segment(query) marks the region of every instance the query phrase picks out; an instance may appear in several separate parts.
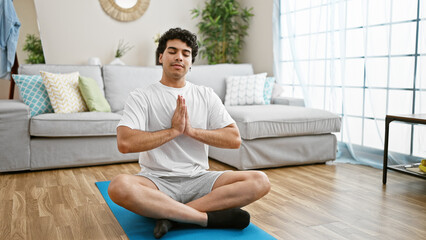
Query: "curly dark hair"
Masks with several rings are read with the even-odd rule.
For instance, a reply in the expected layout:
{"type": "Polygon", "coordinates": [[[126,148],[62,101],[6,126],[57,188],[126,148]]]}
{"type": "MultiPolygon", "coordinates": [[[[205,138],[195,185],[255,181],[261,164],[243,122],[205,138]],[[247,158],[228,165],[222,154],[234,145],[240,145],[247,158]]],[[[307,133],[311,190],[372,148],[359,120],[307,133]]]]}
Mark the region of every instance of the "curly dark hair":
{"type": "Polygon", "coordinates": [[[159,40],[158,46],[156,50],[156,61],[158,61],[159,57],[160,54],[164,53],[165,49],[166,49],[167,41],[170,40],[178,39],[186,43],[192,50],[192,62],[193,64],[198,53],[198,48],[197,39],[196,35],[187,30],[179,28],[171,28],[162,35],[159,40]]]}

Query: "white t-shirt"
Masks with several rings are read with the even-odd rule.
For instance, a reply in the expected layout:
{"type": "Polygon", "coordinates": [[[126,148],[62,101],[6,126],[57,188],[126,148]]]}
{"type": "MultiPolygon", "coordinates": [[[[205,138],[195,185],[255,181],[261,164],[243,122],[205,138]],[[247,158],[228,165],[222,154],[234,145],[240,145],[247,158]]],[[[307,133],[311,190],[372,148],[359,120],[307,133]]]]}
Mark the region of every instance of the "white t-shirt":
{"type": "MultiPolygon", "coordinates": [[[[145,89],[137,89],[131,92],[127,100],[119,126],[125,126],[134,129],[151,132],[171,128],[171,120],[176,108],[178,95],[182,95],[185,99],[189,116],[190,123],[193,128],[210,129],[217,129],[225,127],[235,122],[227,112],[219,97],[215,94],[211,88],[202,86],[198,86],[186,81],[186,85],[182,88],[174,88],[166,86],[159,82],[151,85],[145,89]]],[[[185,135],[180,136],[154,149],[145,152],[141,152],[139,158],[139,163],[141,167],[141,172],[157,176],[193,176],[208,169],[208,146],[203,143],[185,135]]]]}

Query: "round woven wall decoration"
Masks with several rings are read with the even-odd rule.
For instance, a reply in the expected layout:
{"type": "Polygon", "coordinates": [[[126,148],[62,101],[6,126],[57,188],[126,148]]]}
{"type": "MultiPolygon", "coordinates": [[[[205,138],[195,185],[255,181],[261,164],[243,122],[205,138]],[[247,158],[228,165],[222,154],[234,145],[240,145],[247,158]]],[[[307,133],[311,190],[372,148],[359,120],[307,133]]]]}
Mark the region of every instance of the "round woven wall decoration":
{"type": "Polygon", "coordinates": [[[126,22],[133,21],[139,18],[144,14],[148,7],[150,2],[150,0],[137,0],[135,4],[131,7],[127,8],[120,7],[116,2],[121,0],[99,0],[100,3],[104,11],[111,17],[119,21],[126,22]]]}

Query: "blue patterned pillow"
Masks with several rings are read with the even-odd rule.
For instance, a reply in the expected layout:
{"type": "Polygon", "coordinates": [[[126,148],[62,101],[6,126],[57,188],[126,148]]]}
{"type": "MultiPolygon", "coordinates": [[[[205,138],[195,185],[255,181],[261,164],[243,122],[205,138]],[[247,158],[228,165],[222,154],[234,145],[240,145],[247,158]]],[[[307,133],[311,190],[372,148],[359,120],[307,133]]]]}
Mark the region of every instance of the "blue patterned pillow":
{"type": "Polygon", "coordinates": [[[267,77],[265,82],[264,89],[264,98],[265,104],[270,104],[272,96],[273,88],[274,88],[275,78],[273,77],[267,77]]]}
{"type": "Polygon", "coordinates": [[[19,92],[23,102],[29,106],[31,110],[31,117],[44,113],[52,113],[54,112],[47,92],[44,84],[40,75],[13,75],[14,80],[19,89],[19,92]]]}

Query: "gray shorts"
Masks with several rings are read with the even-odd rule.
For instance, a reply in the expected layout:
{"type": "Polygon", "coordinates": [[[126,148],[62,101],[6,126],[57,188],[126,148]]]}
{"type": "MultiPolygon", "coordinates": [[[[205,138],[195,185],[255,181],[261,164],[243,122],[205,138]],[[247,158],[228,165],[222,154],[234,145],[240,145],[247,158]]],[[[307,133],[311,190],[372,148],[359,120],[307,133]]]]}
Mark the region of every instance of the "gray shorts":
{"type": "Polygon", "coordinates": [[[156,177],[149,174],[139,173],[135,175],[139,176],[146,177],[154,183],[160,191],[171,197],[173,199],[184,204],[192,201],[202,197],[206,195],[211,192],[214,184],[219,176],[226,171],[207,171],[197,175],[193,177],[172,177],[168,176],[160,177],[156,177]]]}

